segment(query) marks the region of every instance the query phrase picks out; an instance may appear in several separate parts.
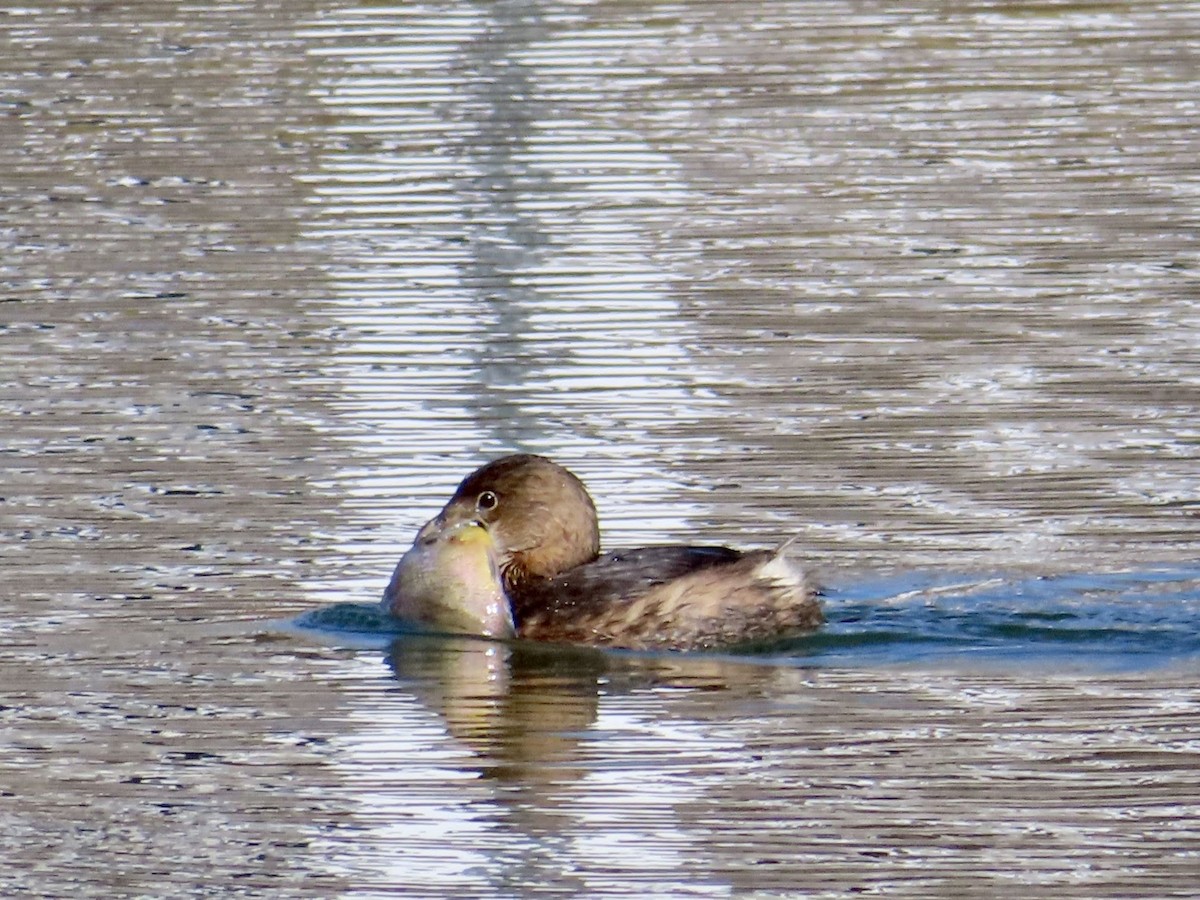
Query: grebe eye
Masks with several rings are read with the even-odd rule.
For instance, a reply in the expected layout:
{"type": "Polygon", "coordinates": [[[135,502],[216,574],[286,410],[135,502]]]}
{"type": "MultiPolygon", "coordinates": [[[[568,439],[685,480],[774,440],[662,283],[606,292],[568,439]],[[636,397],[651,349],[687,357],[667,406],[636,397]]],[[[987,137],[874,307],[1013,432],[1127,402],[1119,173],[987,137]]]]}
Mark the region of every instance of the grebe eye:
{"type": "Polygon", "coordinates": [[[488,511],[494,509],[498,504],[498,498],[492,491],[484,491],[477,497],[477,508],[482,511],[488,511]]]}

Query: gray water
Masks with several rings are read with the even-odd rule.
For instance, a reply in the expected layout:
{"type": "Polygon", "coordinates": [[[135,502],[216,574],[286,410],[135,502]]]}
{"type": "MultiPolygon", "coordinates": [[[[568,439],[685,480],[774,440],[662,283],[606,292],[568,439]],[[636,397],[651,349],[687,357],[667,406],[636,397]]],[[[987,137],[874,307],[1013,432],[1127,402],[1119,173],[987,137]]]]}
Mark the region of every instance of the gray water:
{"type": "Polygon", "coordinates": [[[1200,869],[1200,636],[1200,286],[1197,281],[1200,16],[1191,2],[570,4],[34,3],[0,11],[0,562],[8,599],[0,616],[0,889],[13,896],[684,896],[1191,897],[1200,869]],[[596,494],[607,546],[679,540],[768,547],[793,534],[827,587],[828,629],[748,656],[642,656],[296,627],[294,616],[377,598],[399,553],[469,469],[512,449],[546,453],[577,470],[596,494]]]}

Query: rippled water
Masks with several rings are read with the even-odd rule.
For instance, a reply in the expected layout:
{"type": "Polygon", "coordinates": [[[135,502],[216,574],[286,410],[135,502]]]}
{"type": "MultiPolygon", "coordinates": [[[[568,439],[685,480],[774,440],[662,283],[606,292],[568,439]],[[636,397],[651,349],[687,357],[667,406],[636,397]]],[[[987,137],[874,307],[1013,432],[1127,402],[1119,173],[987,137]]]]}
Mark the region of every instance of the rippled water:
{"type": "Polygon", "coordinates": [[[1200,16],[1189,2],[616,4],[152,3],[22,4],[0,11],[0,417],[0,557],[9,599],[0,618],[0,885],[7,895],[585,896],[1191,896],[1200,855],[1197,661],[1200,657],[1200,299],[1196,271],[1200,16]],[[640,656],[296,626],[293,616],[377,598],[402,547],[471,466],[513,448],[548,453],[580,472],[596,493],[608,546],[685,539],[760,547],[797,533],[827,587],[828,629],[743,656],[640,656]]]}

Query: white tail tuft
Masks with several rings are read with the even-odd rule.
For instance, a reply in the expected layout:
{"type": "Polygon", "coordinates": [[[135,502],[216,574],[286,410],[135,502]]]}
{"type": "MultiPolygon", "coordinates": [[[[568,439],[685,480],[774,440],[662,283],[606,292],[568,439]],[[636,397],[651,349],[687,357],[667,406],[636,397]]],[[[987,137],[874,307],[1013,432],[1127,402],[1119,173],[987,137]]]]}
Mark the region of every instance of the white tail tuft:
{"type": "Polygon", "coordinates": [[[757,578],[774,583],[781,588],[786,588],[804,590],[807,585],[807,576],[802,566],[788,555],[788,551],[797,541],[798,537],[792,537],[781,545],[774,553],[771,558],[758,567],[755,573],[757,578]]]}

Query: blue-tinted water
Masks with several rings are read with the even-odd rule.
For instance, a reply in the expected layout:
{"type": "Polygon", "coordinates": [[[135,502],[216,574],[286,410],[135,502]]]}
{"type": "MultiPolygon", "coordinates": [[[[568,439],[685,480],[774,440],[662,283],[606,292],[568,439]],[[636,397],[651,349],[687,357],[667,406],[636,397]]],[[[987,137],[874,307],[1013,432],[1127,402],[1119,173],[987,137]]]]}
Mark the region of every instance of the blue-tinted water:
{"type": "Polygon", "coordinates": [[[957,578],[948,574],[913,573],[847,584],[826,590],[827,627],[819,633],[789,643],[777,652],[788,658],[821,665],[862,666],[917,663],[972,666],[1031,665],[1046,669],[1119,671],[1171,665],[1200,658],[1200,568],[1181,568],[1098,575],[1075,574],[1038,577],[957,578]]]}

